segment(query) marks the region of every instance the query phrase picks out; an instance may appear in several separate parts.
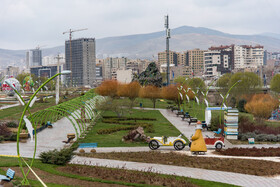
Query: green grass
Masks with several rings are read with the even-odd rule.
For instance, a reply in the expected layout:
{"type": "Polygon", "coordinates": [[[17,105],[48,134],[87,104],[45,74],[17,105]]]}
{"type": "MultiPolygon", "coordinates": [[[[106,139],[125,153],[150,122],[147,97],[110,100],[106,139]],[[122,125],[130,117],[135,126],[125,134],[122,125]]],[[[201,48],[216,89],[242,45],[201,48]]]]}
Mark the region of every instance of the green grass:
{"type": "MultiPolygon", "coordinates": [[[[25,107],[20,105],[20,106],[13,107],[5,109],[0,112],[0,119],[4,119],[4,118],[12,120],[18,120],[20,117],[23,111],[24,108],[25,107]]],[[[31,109],[31,113],[33,113],[39,110],[41,110],[45,108],[47,108],[55,104],[55,98],[48,98],[50,99],[46,99],[47,103],[41,103],[35,102],[31,109]]]]}
{"type": "MultiPolygon", "coordinates": [[[[66,173],[58,170],[59,166],[54,165],[50,164],[45,164],[43,163],[39,160],[35,160],[33,168],[37,168],[41,170],[49,173],[54,175],[66,177],[76,179],[94,182],[98,182],[102,183],[113,184],[129,186],[151,186],[153,185],[142,184],[138,184],[132,182],[134,181],[128,182],[118,181],[114,181],[102,179],[82,176],[69,173],[66,173]]],[[[222,183],[203,180],[177,176],[176,179],[181,180],[187,180],[194,184],[195,184],[202,187],[209,187],[207,186],[214,187],[233,187],[236,185],[233,185],[222,183]]],[[[5,157],[1,157],[0,161],[0,173],[4,175],[5,172],[1,167],[16,167],[18,163],[16,158],[5,157]]],[[[23,178],[17,177],[17,173],[15,177],[12,181],[15,185],[19,185],[22,179],[23,178]]],[[[39,186],[42,184],[38,181],[29,179],[30,185],[33,186],[39,186]]],[[[69,185],[56,184],[52,183],[47,183],[46,182],[47,186],[56,187],[60,186],[65,187],[69,185]]],[[[169,175],[157,174],[163,177],[173,177],[169,175]]],[[[44,181],[43,177],[41,179],[44,181]]],[[[27,160],[26,157],[25,160],[27,160]]]]}
{"type": "MultiPolygon", "coordinates": [[[[129,131],[120,131],[110,134],[97,134],[97,130],[102,129],[110,128],[118,125],[114,124],[102,123],[100,119],[89,133],[88,132],[85,138],[86,139],[80,140],[80,142],[87,143],[92,143],[96,142],[98,143],[98,147],[120,147],[143,146],[147,146],[147,143],[141,142],[134,143],[132,142],[124,142],[122,141],[122,137],[128,134],[129,131]]],[[[158,120],[154,121],[145,121],[137,120],[138,122],[151,123],[153,124],[155,131],[154,133],[145,133],[146,135],[151,137],[158,136],[178,136],[181,132],[173,126],[159,111],[155,110],[138,110],[134,109],[132,110],[131,111],[131,115],[127,115],[127,117],[138,117],[155,118],[158,120]]],[[[111,112],[104,112],[103,115],[106,116],[116,116],[115,113],[111,112]]]]}

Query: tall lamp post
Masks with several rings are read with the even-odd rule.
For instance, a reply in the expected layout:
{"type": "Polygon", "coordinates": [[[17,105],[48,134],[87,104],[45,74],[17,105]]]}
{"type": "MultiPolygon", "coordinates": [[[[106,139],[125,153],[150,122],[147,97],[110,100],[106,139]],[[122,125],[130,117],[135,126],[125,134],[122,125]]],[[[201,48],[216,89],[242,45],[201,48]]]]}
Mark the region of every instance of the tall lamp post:
{"type": "Polygon", "coordinates": [[[169,74],[170,76],[169,61],[169,41],[170,35],[169,22],[168,15],[165,16],[165,20],[166,36],[166,53],[167,69],[167,86],[168,86],[170,81],[170,77],[169,74]]]}
{"type": "MultiPolygon", "coordinates": [[[[23,178],[22,184],[29,184],[28,179],[27,181],[27,176],[28,172],[26,175],[23,169],[22,162],[20,154],[19,144],[19,140],[20,132],[22,128],[22,124],[26,111],[29,110],[29,106],[31,105],[31,102],[35,102],[33,100],[38,92],[49,82],[53,79],[60,75],[64,75],[69,74],[72,72],[68,70],[66,70],[59,73],[50,78],[46,81],[40,86],[39,87],[34,93],[29,100],[27,104],[25,104],[25,107],[21,116],[19,123],[17,134],[17,155],[19,163],[20,168],[23,175],[24,180],[23,178]]],[[[32,166],[33,161],[34,162],[36,151],[36,146],[37,148],[36,141],[36,130],[34,130],[35,136],[35,148],[33,157],[30,165],[32,166]]],[[[16,90],[14,86],[12,84],[11,87],[18,95],[20,95],[16,90]]]]}

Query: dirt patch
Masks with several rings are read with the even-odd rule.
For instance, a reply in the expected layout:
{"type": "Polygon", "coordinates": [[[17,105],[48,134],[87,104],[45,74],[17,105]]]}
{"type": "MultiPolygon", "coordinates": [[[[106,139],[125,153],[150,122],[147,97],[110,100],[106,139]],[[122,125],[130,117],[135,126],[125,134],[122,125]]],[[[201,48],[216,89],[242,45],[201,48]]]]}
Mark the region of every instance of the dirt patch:
{"type": "Polygon", "coordinates": [[[215,158],[194,156],[190,156],[182,155],[178,153],[174,152],[168,153],[164,153],[149,151],[151,152],[124,152],[102,153],[91,153],[77,154],[80,156],[84,156],[98,158],[107,159],[111,159],[127,161],[131,161],[149,163],[156,163],[161,164],[181,166],[197,168],[208,169],[213,170],[233,172],[261,176],[271,176],[280,174],[280,163],[270,161],[256,160],[243,159],[223,158],[215,158]]]}
{"type": "Polygon", "coordinates": [[[63,167],[59,167],[58,170],[67,173],[75,174],[77,175],[89,177],[98,178],[106,180],[117,181],[121,181],[131,183],[133,183],[151,185],[155,185],[177,187],[192,187],[197,186],[193,184],[187,179],[182,178],[178,179],[178,177],[174,176],[164,176],[157,174],[149,172],[144,172],[134,171],[122,169],[114,169],[101,167],[85,166],[71,165],[70,165],[63,167]]]}
{"type": "Polygon", "coordinates": [[[251,148],[231,148],[223,150],[216,154],[226,155],[235,156],[244,156],[261,157],[265,157],[263,156],[270,157],[276,157],[280,156],[280,148],[271,148],[273,147],[267,148],[257,148],[255,147],[251,148]]]}
{"type": "MultiPolygon", "coordinates": [[[[35,172],[41,179],[44,183],[49,183],[65,185],[76,186],[82,186],[89,187],[87,186],[113,187],[120,187],[123,185],[111,184],[101,183],[97,182],[93,182],[82,180],[71,178],[66,177],[62,176],[54,175],[50,173],[40,170],[36,168],[32,168],[35,172]]],[[[19,167],[11,167],[16,173],[16,177],[22,177],[22,174],[19,167]]],[[[28,174],[28,179],[37,180],[38,180],[33,174],[31,171],[29,175],[28,174]]],[[[7,170],[9,168],[2,168],[3,170],[7,170]]],[[[27,168],[24,168],[26,173],[27,169],[27,168]]]]}

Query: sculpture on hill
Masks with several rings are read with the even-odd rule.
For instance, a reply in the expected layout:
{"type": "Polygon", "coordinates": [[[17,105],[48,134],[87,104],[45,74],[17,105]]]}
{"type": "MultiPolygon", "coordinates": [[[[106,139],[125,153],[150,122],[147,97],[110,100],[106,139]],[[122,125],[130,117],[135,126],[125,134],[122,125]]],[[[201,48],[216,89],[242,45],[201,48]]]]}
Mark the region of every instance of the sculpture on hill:
{"type": "Polygon", "coordinates": [[[156,66],[155,62],[153,62],[149,64],[145,71],[144,71],[138,76],[136,75],[133,79],[132,81],[137,81],[142,85],[140,86],[153,85],[157,87],[161,87],[162,85],[162,77],[160,73],[160,72],[156,66]]]}

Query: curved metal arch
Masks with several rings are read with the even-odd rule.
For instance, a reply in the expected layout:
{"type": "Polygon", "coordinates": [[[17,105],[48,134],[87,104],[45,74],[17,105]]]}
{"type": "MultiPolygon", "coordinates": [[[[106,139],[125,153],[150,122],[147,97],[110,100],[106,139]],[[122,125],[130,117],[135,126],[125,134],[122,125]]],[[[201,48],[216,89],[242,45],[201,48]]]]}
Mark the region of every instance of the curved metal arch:
{"type": "MultiPolygon", "coordinates": [[[[62,105],[58,108],[63,109],[69,114],[70,111],[70,114],[74,114],[77,119],[79,119],[79,114],[75,114],[78,112],[76,111],[80,109],[78,108],[73,107],[76,105],[73,105],[67,104],[67,107],[66,105],[62,105]],[[64,108],[67,108],[70,107],[73,109],[73,108],[76,110],[71,110],[69,111],[68,109],[68,111],[64,108]]],[[[82,121],[81,125],[83,130],[81,130],[81,128],[79,128],[81,133],[83,133],[85,130],[84,125],[84,121],[82,121]]],[[[80,127],[80,123],[75,119],[79,126],[80,127]]]]}
{"type": "MultiPolygon", "coordinates": [[[[68,118],[66,119],[70,119],[68,116],[70,115],[75,121],[79,129],[80,134],[82,131],[80,126],[76,118],[74,117],[76,116],[73,116],[74,113],[69,112],[66,110],[62,108],[57,108],[59,107],[55,108],[47,108],[46,110],[56,111],[57,110],[61,111],[64,113],[60,113],[64,116],[68,118]]],[[[72,123],[72,120],[71,121],[72,123]]]]}

